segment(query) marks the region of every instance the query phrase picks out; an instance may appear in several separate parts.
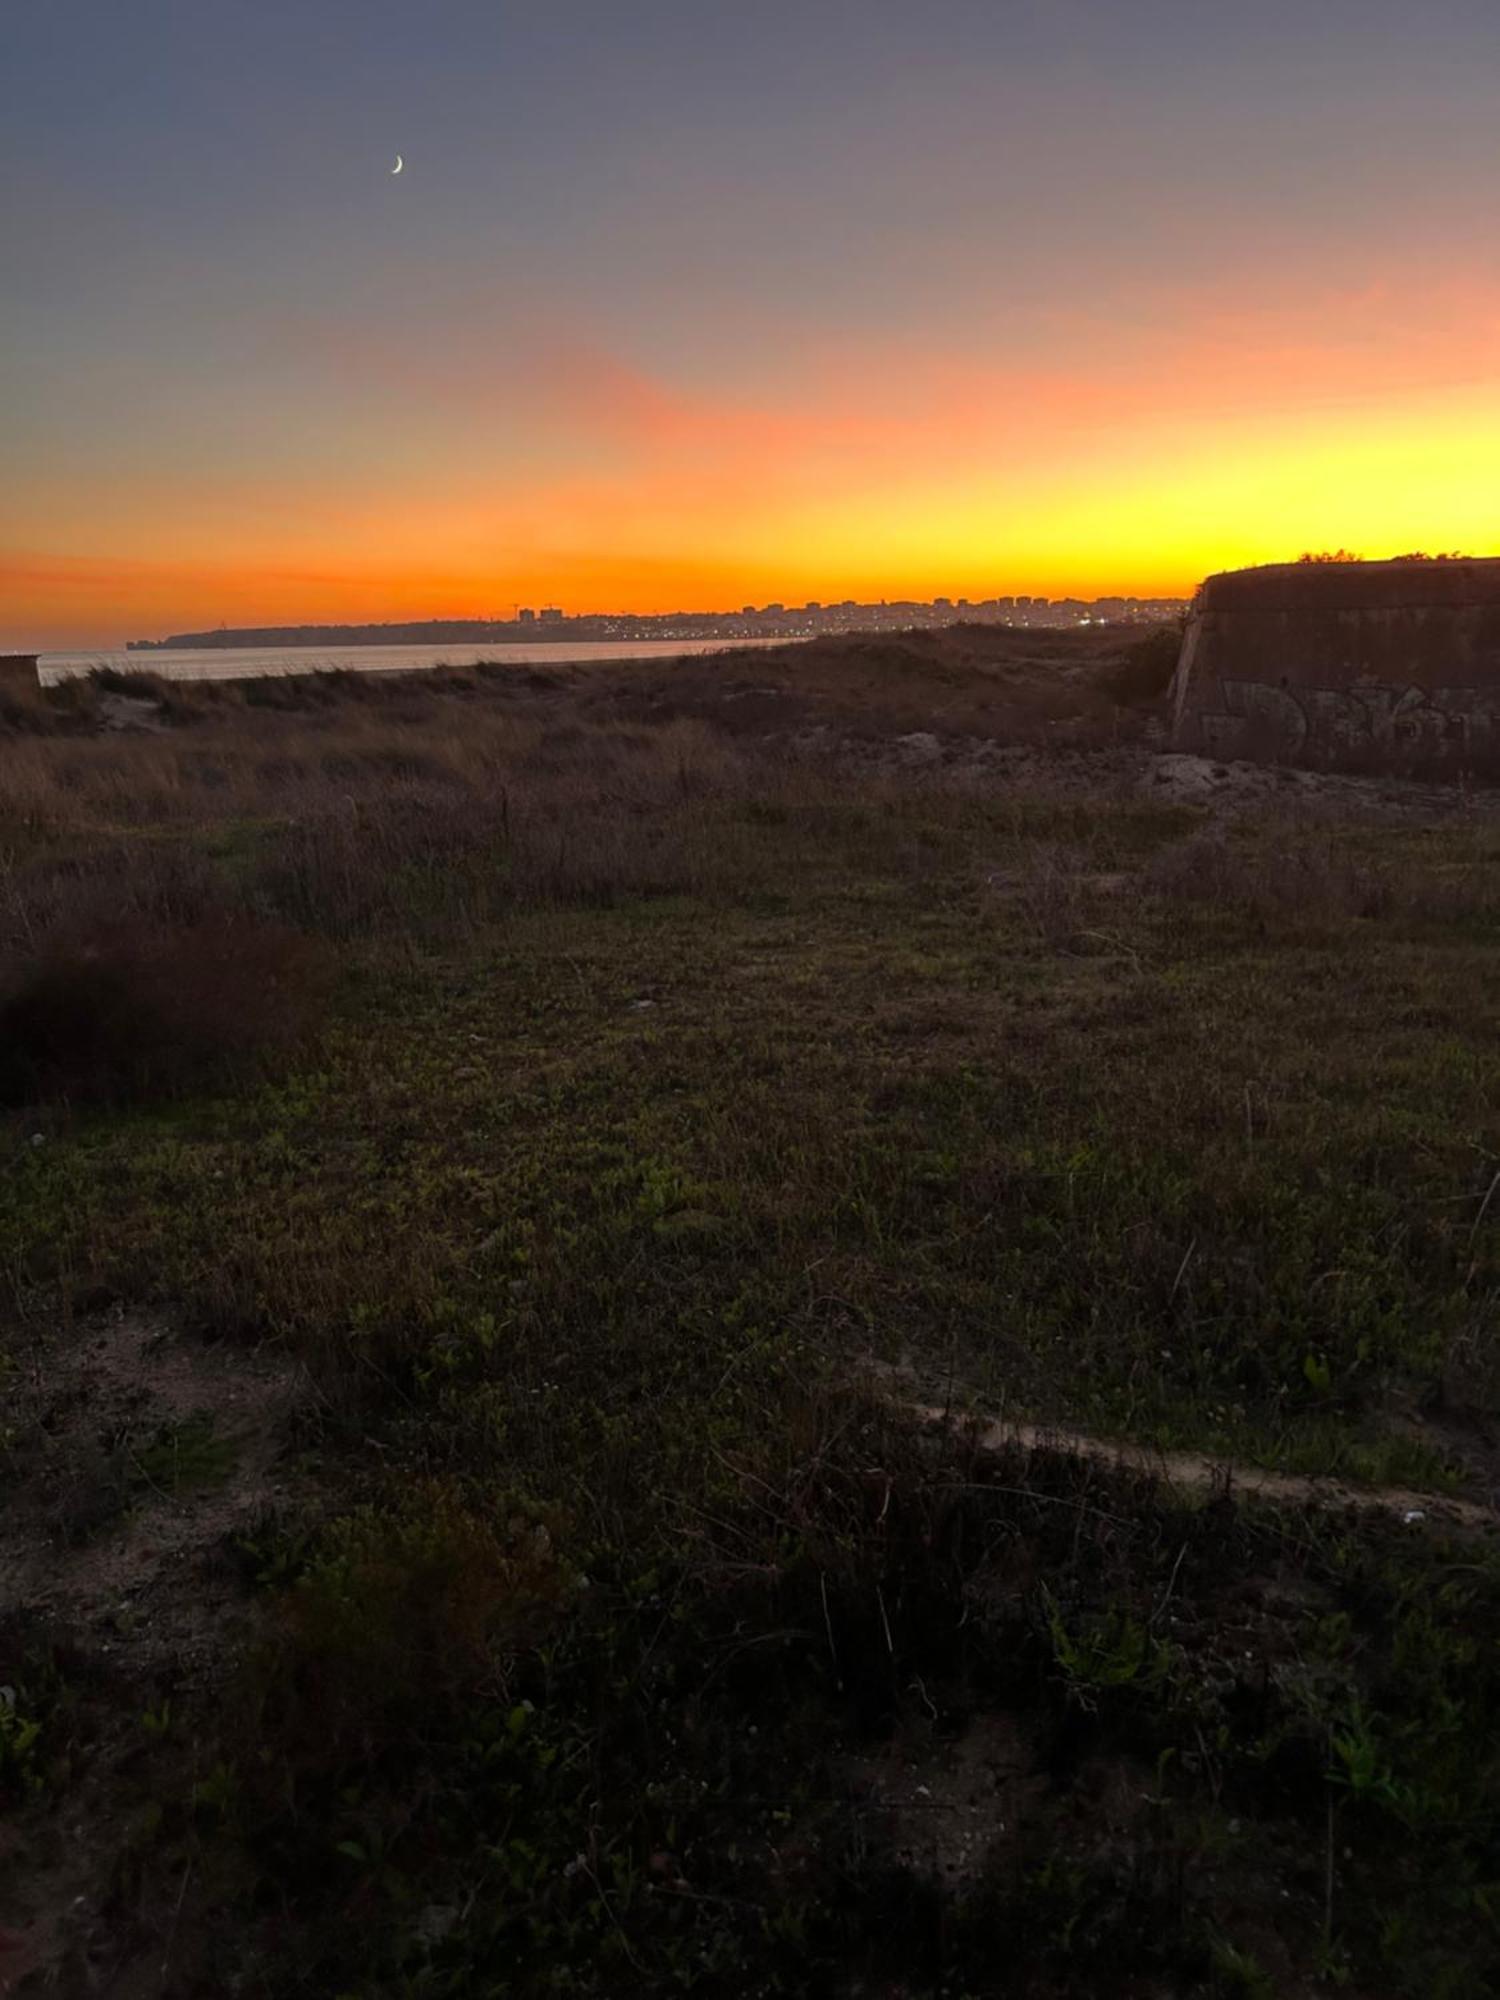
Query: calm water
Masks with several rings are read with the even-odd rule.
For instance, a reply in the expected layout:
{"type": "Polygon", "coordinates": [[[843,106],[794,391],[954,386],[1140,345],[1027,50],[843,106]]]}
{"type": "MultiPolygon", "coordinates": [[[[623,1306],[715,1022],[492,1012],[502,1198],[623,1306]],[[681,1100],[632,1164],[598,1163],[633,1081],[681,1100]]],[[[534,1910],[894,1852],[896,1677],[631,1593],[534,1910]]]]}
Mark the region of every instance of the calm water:
{"type": "Polygon", "coordinates": [[[178,650],[141,653],[114,651],[41,654],[38,676],[44,686],[101,668],[151,673],[165,679],[230,679],[331,671],[410,672],[445,665],[471,665],[482,661],[513,665],[553,664],[618,659],[671,658],[787,643],[776,639],[735,640],[517,643],[472,646],[357,646],[345,648],[281,648],[178,650]]]}

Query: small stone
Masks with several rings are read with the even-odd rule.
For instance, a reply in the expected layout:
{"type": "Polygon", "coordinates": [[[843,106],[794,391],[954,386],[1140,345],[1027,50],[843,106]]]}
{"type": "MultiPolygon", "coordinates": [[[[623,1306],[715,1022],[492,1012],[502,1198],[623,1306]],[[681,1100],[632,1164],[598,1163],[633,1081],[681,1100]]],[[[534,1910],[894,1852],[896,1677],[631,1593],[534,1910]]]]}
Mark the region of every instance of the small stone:
{"type": "Polygon", "coordinates": [[[932,732],[913,732],[896,738],[896,749],[901,763],[911,767],[927,766],[940,761],[943,753],[940,739],[932,732]]]}
{"type": "Polygon", "coordinates": [[[416,1926],[417,1935],[424,1943],[433,1944],[442,1942],[454,1929],[458,1920],[459,1912],[456,1906],[435,1904],[423,1907],[416,1926]]]}

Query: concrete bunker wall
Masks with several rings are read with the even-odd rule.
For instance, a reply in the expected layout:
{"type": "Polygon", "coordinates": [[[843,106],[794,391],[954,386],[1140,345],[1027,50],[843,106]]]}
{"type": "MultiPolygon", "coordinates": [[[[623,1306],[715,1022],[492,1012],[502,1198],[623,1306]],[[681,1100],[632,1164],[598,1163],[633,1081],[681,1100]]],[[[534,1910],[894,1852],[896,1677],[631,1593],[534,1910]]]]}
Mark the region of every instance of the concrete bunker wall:
{"type": "Polygon", "coordinates": [[[0,689],[35,688],[39,683],[37,655],[0,653],[0,689]]]}
{"type": "Polygon", "coordinates": [[[1208,579],[1197,595],[1186,629],[1171,696],[1174,744],[1220,757],[1267,757],[1289,762],[1398,767],[1500,765],[1500,559],[1295,565],[1225,573],[1208,579]]]}

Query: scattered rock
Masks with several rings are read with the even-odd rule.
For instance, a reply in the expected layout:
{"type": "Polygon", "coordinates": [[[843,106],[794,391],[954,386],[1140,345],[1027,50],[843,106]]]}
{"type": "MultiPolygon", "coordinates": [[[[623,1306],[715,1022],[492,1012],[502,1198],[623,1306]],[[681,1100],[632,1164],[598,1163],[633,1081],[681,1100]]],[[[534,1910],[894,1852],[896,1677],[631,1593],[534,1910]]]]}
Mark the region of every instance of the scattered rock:
{"type": "Polygon", "coordinates": [[[1193,753],[1173,752],[1146,757],[1139,765],[1135,790],[1155,800],[1206,807],[1227,814],[1249,807],[1295,805],[1304,810],[1335,809],[1342,813],[1408,821],[1448,817],[1456,812],[1495,811],[1500,794],[1466,794],[1456,786],[1402,779],[1376,778],[1240,760],[1227,763],[1193,753]]]}
{"type": "Polygon", "coordinates": [[[941,740],[932,732],[918,731],[897,737],[894,742],[900,764],[910,768],[928,767],[941,762],[943,757],[943,746],[941,740]]]}

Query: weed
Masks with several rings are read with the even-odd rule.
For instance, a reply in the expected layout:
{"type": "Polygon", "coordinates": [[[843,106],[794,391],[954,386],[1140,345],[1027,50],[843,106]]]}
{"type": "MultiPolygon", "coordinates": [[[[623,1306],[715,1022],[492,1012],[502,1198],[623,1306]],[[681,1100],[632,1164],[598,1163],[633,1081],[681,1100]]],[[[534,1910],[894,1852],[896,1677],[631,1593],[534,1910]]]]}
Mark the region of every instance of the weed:
{"type": "Polygon", "coordinates": [[[9,1684],[0,1687],[0,1789],[26,1796],[41,1791],[44,1782],[42,1759],[42,1723],[24,1713],[20,1706],[17,1690],[9,1684]]]}
{"type": "Polygon", "coordinates": [[[1216,1981],[1216,1990],[1228,2000],[1234,1995],[1239,2000],[1276,2000],[1277,1988],[1274,1980],[1252,1953],[1236,1945],[1227,1938],[1216,1935],[1212,1942],[1212,1963],[1216,1981]]]}
{"type": "Polygon", "coordinates": [[[130,1445],[126,1451],[131,1472],[136,1482],[158,1492],[173,1494],[196,1487],[221,1484],[232,1468],[235,1454],[232,1442],[216,1435],[212,1417],[194,1417],[164,1429],[147,1443],[130,1445]]]}
{"type": "Polygon", "coordinates": [[[1056,1663],[1064,1677],[1071,1697],[1085,1707],[1094,1707],[1101,1695],[1128,1687],[1152,1693],[1164,1681],[1171,1669],[1171,1649],[1126,1610],[1115,1606],[1070,1630],[1055,1597],[1044,1586],[1042,1598],[1056,1663]]]}
{"type": "Polygon", "coordinates": [[[172,1706],[170,1700],[163,1700],[157,1706],[144,1708],[138,1720],[143,1737],[149,1742],[160,1742],[166,1739],[172,1729],[172,1706]]]}

